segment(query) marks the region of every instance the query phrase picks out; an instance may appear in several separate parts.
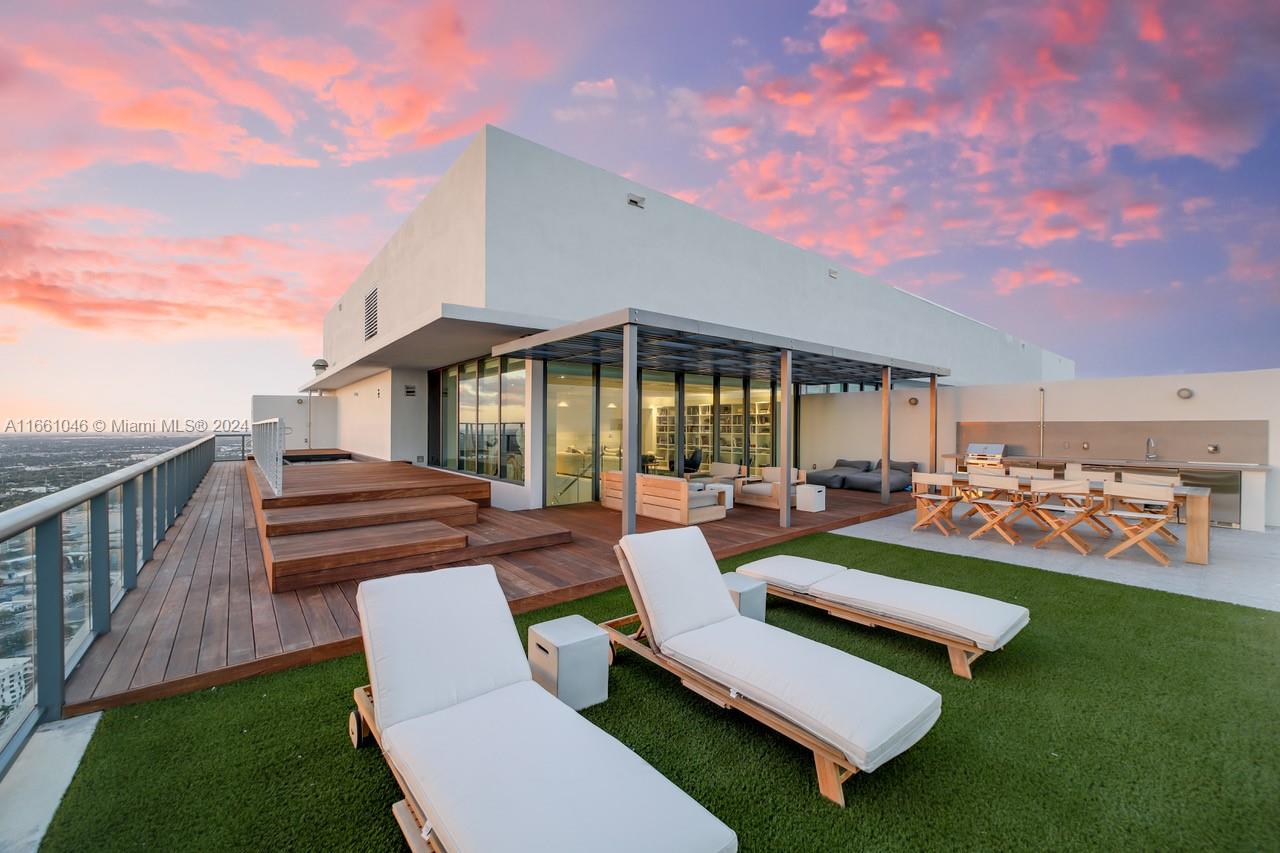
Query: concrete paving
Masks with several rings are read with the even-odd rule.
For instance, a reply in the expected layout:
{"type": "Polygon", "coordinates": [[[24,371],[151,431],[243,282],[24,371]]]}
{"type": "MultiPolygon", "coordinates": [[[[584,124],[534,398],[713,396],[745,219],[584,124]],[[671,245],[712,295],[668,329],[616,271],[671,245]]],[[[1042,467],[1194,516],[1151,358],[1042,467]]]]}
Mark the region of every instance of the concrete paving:
{"type": "Polygon", "coordinates": [[[101,716],[100,712],[40,725],[0,783],[0,851],[23,853],[37,850],[61,799],[69,785],[101,716]]]}
{"type": "MultiPolygon", "coordinates": [[[[1171,566],[1162,567],[1135,546],[1109,560],[1102,556],[1120,538],[1118,533],[1107,540],[1086,527],[1081,537],[1093,550],[1084,557],[1066,543],[1056,541],[1038,549],[1029,545],[1042,535],[1030,521],[1020,520],[1016,526],[1024,541],[1017,546],[1008,545],[993,532],[974,542],[967,536],[979,526],[976,517],[961,521],[959,511],[955,517],[962,534],[945,537],[933,529],[911,532],[915,513],[904,513],[832,531],[838,534],[947,553],[991,559],[1053,571],[1255,607],[1280,612],[1280,530],[1273,528],[1264,533],[1222,528],[1211,528],[1209,566],[1186,564],[1183,544],[1170,545],[1160,540],[1157,545],[1171,558],[1171,566]]],[[[1181,524],[1169,526],[1185,542],[1181,524]]]]}

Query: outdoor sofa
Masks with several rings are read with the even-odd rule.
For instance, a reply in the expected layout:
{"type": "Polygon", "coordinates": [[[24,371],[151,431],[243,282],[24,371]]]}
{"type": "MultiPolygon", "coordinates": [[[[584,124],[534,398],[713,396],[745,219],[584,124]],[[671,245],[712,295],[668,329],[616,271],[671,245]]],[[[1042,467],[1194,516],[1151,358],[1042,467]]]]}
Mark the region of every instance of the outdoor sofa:
{"type": "MultiPolygon", "coordinates": [[[[807,472],[807,483],[829,487],[827,488],[879,492],[881,488],[881,462],[877,460],[874,464],[869,460],[854,460],[838,459],[831,468],[807,472]]],[[[911,475],[917,468],[916,462],[890,460],[889,477],[890,491],[905,491],[911,488],[911,475]]]]}

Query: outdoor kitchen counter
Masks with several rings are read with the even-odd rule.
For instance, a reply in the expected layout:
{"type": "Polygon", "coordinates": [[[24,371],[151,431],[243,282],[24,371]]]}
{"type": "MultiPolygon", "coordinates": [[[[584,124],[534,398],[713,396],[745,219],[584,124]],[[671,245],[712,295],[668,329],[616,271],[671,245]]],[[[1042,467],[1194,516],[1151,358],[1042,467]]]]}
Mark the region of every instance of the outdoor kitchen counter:
{"type": "MultiPolygon", "coordinates": [[[[1004,455],[1001,460],[1007,465],[1034,465],[1038,463],[1060,464],[1067,463],[1075,463],[1097,467],[1166,468],[1193,468],[1206,471],[1237,471],[1241,472],[1269,470],[1271,466],[1259,463],[1226,463],[1199,461],[1164,459],[1121,459],[1068,456],[1024,456],[1004,455]]],[[[967,458],[965,453],[950,453],[941,455],[944,460],[958,461],[967,458]]]]}

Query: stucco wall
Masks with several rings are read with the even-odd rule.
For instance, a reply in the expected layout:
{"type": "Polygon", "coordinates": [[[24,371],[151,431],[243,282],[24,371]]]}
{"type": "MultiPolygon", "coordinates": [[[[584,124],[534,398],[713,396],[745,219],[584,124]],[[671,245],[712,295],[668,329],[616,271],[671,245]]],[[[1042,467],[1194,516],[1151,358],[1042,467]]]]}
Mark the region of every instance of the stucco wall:
{"type": "Polygon", "coordinates": [[[333,366],[341,365],[419,326],[422,317],[437,315],[441,303],[484,306],[485,134],[478,134],[324,317],[324,358],[333,366]],[[376,338],[364,341],[364,308],[366,295],[375,285],[379,292],[379,326],[376,338]]]}
{"type": "Polygon", "coordinates": [[[392,371],[388,370],[351,384],[334,392],[337,403],[337,446],[345,450],[382,459],[391,459],[391,389],[392,371]]]}
{"type": "Polygon", "coordinates": [[[427,451],[427,383],[425,373],[417,370],[395,369],[391,371],[390,433],[390,460],[424,464],[427,451]],[[414,388],[412,396],[408,393],[407,388],[414,388]]]}
{"type": "Polygon", "coordinates": [[[954,383],[997,382],[1074,377],[1074,362],[841,266],[831,279],[832,261],[495,128],[486,129],[486,306],[497,309],[576,321],[623,307],[636,307],[949,367],[954,383]],[[646,197],[644,210],[627,205],[628,192],[646,197]]]}
{"type": "MultiPolygon", "coordinates": [[[[1280,369],[1252,371],[1115,378],[941,388],[939,394],[938,435],[939,455],[954,452],[957,421],[1036,421],[1039,417],[1039,388],[1044,386],[1046,421],[1151,421],[1268,420],[1269,465],[1280,468],[1280,369]],[[1180,399],[1175,392],[1185,386],[1195,393],[1190,400],[1180,399]]],[[[830,395],[804,395],[801,406],[801,464],[807,468],[829,466],[836,457],[879,459],[880,444],[880,394],[868,392],[830,395]]],[[[892,457],[924,463],[928,455],[928,388],[900,388],[892,391],[892,457]],[[906,405],[911,395],[919,398],[919,406],[906,405]]],[[[1280,471],[1272,470],[1266,476],[1266,524],[1280,526],[1280,471]]],[[[1141,444],[1134,447],[1135,458],[1142,455],[1141,444]]]]}

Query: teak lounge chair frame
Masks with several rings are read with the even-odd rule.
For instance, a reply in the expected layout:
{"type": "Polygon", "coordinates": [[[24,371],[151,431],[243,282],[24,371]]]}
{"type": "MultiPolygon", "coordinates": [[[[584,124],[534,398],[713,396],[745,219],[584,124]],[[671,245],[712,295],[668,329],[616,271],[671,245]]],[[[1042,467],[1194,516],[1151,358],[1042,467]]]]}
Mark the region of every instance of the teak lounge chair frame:
{"type": "Polygon", "coordinates": [[[610,640],[610,663],[618,647],[627,649],[676,675],[685,687],[722,708],[735,709],[782,734],[813,753],[819,789],[822,796],[843,807],[845,802],[842,784],[859,771],[840,750],[770,709],[743,696],[736,691],[663,654],[646,640],[652,635],[646,610],[635,581],[631,567],[620,547],[615,544],[614,551],[638,612],[601,623],[610,640]],[[640,628],[630,633],[623,629],[638,623],[640,628]]]}
{"type": "MultiPolygon", "coordinates": [[[[418,804],[404,779],[389,756],[382,750],[383,756],[405,798],[393,804],[392,812],[412,853],[449,853],[434,831],[424,837],[423,830],[427,823],[425,813],[418,804]]],[[[354,689],[355,709],[349,714],[348,729],[353,746],[358,749],[369,745],[370,741],[376,742],[381,750],[381,735],[374,713],[374,702],[371,684],[354,689]]]]}
{"type": "Polygon", "coordinates": [[[768,594],[790,601],[822,610],[835,617],[871,628],[881,627],[946,646],[952,672],[958,676],[972,681],[971,663],[986,652],[970,641],[935,631],[881,614],[866,611],[806,593],[802,593],[769,583],[767,587],[768,594]]]}

